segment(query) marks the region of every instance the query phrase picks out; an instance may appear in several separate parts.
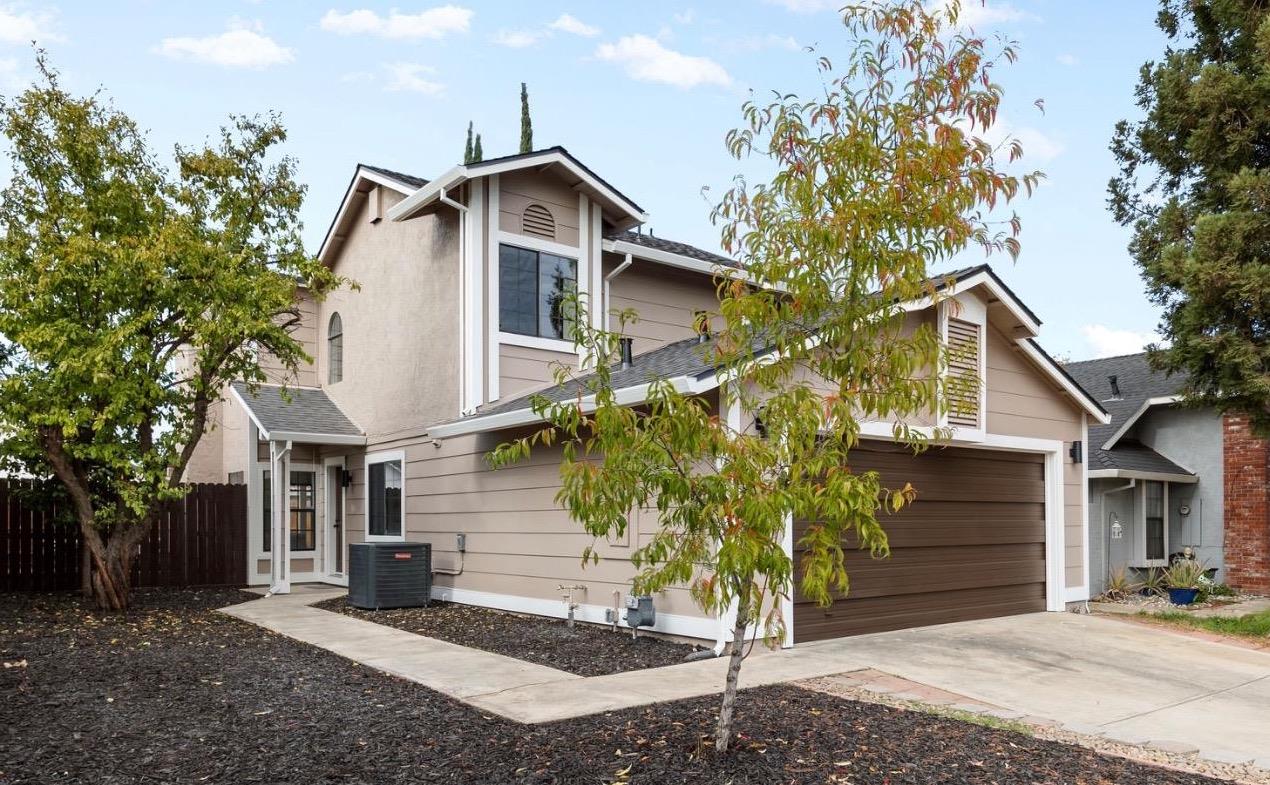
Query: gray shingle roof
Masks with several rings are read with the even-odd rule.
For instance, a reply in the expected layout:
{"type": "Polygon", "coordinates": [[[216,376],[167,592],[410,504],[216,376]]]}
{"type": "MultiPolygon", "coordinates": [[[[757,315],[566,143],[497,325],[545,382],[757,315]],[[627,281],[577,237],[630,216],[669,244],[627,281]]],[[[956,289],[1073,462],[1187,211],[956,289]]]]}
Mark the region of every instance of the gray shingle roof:
{"type": "Polygon", "coordinates": [[[1186,381],[1183,375],[1169,375],[1151,368],[1145,353],[1134,354],[1069,363],[1064,366],[1069,375],[1111,414],[1111,424],[1090,423],[1089,428],[1090,468],[1122,469],[1190,474],[1183,469],[1144,445],[1122,440],[1110,451],[1101,450],[1101,446],[1122,427],[1126,420],[1137,412],[1148,399],[1178,394],[1186,381]],[[1112,396],[1109,378],[1116,375],[1121,396],[1118,400],[1112,396]]]}
{"type": "Polygon", "coordinates": [[[611,239],[624,241],[647,248],[672,253],[710,263],[734,268],[740,265],[733,259],[684,243],[637,232],[627,231],[610,236],[611,239]]]}
{"type": "MultiPolygon", "coordinates": [[[[701,342],[694,337],[663,346],[635,357],[631,367],[626,369],[616,368],[612,369],[611,382],[614,389],[633,387],[658,380],[687,376],[699,379],[712,375],[715,367],[706,359],[714,341],[701,342]]],[[[472,418],[530,408],[534,396],[542,396],[554,402],[591,394],[586,384],[596,376],[592,373],[566,382],[562,385],[553,385],[480,410],[472,418]]]]}
{"type": "Polygon", "coordinates": [[[299,433],[338,436],[362,436],[363,432],[349,420],[324,391],[315,388],[301,387],[286,387],[286,398],[280,385],[259,385],[253,394],[244,382],[236,381],[231,385],[251,411],[253,417],[264,430],[270,433],[299,433]]]}
{"type": "Polygon", "coordinates": [[[424,186],[428,183],[427,179],[422,178],[386,168],[376,166],[367,164],[360,164],[361,167],[367,169],[398,181],[415,188],[420,188],[424,186]]]}
{"type": "MultiPolygon", "coordinates": [[[[614,389],[634,387],[658,380],[686,376],[698,380],[705,379],[714,374],[716,368],[708,359],[713,340],[702,341],[692,337],[636,356],[630,369],[613,368],[611,382],[614,389]]],[[[555,402],[591,393],[588,385],[594,378],[595,374],[588,374],[559,385],[551,385],[506,401],[501,401],[483,408],[471,415],[452,421],[457,422],[531,408],[531,400],[538,395],[555,402]]],[[[988,265],[983,264],[934,275],[931,280],[940,288],[985,271],[995,276],[988,265]]],[[[1063,373],[1062,367],[1051,360],[1053,367],[1063,373]]],[[[658,239],[662,243],[670,242],[658,239]]]]}

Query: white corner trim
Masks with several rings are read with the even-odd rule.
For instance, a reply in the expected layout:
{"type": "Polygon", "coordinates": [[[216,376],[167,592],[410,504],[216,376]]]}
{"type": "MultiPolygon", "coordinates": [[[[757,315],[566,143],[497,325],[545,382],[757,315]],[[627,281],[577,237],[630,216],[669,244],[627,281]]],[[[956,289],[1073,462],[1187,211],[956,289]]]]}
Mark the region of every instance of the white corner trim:
{"type": "Polygon", "coordinates": [[[486,353],[483,339],[484,329],[482,314],[485,306],[483,285],[485,270],[483,262],[484,248],[482,243],[485,219],[484,200],[484,179],[470,180],[466,215],[464,221],[463,266],[464,286],[463,343],[462,350],[464,381],[462,406],[464,412],[472,412],[484,402],[483,377],[486,353]]]}
{"type": "Polygon", "coordinates": [[[485,398],[487,402],[497,400],[500,396],[500,352],[497,337],[500,325],[500,260],[498,236],[498,229],[500,222],[500,175],[494,174],[488,178],[488,196],[489,208],[486,224],[488,239],[487,250],[487,291],[486,360],[487,374],[485,398]]]}
{"type": "Polygon", "coordinates": [[[406,501],[406,454],[404,450],[399,449],[367,453],[364,457],[364,465],[365,477],[362,509],[365,528],[365,542],[401,542],[406,540],[407,519],[405,507],[406,501]],[[372,464],[394,461],[400,461],[402,477],[401,512],[401,525],[402,529],[400,535],[370,535],[370,474],[369,469],[372,464]]]}
{"type": "Polygon", "coordinates": [[[1064,591],[1063,597],[1064,603],[1083,602],[1091,599],[1087,581],[1084,586],[1072,587],[1067,587],[1064,591]]]}
{"type": "MultiPolygon", "coordinates": [[[[567,618],[567,609],[563,601],[504,594],[442,586],[434,584],[430,593],[433,599],[553,618],[567,618]]],[[[655,625],[651,628],[641,627],[640,632],[649,631],[705,640],[713,640],[717,631],[717,621],[712,618],[665,613],[657,609],[655,625]]],[[[582,622],[605,625],[605,611],[610,606],[582,603],[575,608],[575,618],[582,622]]],[[[624,622],[618,621],[618,629],[629,631],[624,622]]]]}
{"type": "Polygon", "coordinates": [[[1083,449],[1082,460],[1079,466],[1080,475],[1080,490],[1081,518],[1083,565],[1083,588],[1087,600],[1091,583],[1091,568],[1092,548],[1090,542],[1090,511],[1088,469],[1089,450],[1088,439],[1088,413],[1082,413],[1081,426],[1081,442],[1083,449]]]}
{"type": "Polygon", "coordinates": [[[1155,406],[1174,404],[1182,400],[1180,395],[1171,395],[1150,398],[1146,399],[1136,412],[1126,419],[1120,428],[1102,445],[1101,449],[1110,450],[1149,409],[1155,406]]]}
{"type": "Polygon", "coordinates": [[[1058,449],[1045,453],[1045,465],[1046,503],[1045,507],[1046,531],[1046,542],[1045,546],[1047,574],[1046,589],[1046,602],[1048,611],[1062,611],[1066,610],[1065,528],[1064,469],[1062,447],[1062,442],[1058,442],[1058,449]]]}

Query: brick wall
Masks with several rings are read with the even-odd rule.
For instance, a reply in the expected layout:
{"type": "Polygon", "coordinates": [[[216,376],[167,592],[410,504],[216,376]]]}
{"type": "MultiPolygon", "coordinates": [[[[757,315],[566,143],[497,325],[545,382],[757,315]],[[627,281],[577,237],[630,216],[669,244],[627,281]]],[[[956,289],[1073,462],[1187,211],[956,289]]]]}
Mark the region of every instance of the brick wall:
{"type": "Polygon", "coordinates": [[[1270,594],[1270,443],[1252,435],[1246,417],[1226,415],[1223,419],[1223,464],[1225,513],[1224,520],[1224,557],[1227,581],[1230,585],[1252,593],[1270,594]]]}

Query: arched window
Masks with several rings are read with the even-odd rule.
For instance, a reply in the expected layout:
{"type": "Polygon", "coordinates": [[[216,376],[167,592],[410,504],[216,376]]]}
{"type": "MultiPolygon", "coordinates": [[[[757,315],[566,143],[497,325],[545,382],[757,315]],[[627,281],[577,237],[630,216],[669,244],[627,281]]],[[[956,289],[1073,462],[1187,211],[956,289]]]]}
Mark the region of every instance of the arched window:
{"type": "Polygon", "coordinates": [[[333,313],[328,324],[328,383],[332,384],[341,381],[343,373],[343,340],[342,321],[339,313],[333,313]]]}

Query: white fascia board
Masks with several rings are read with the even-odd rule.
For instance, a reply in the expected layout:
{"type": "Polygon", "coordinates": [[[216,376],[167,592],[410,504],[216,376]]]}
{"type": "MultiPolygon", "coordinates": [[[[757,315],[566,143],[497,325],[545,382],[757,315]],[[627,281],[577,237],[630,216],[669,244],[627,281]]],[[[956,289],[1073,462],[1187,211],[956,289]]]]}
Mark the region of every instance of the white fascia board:
{"type": "Polygon", "coordinates": [[[617,206],[636,223],[645,223],[648,219],[648,215],[617,192],[581,168],[560,152],[548,151],[537,155],[489,164],[479,163],[455,166],[389,210],[388,216],[391,221],[405,220],[435,199],[441,191],[455,186],[468,179],[555,164],[563,166],[582,182],[617,206]]]}
{"type": "MultiPolygon", "coordinates": [[[[527,407],[506,412],[474,417],[464,420],[432,426],[427,433],[429,437],[441,439],[463,435],[493,431],[541,422],[542,418],[534,412],[532,408],[527,407]]],[[[687,376],[679,376],[667,380],[678,392],[695,395],[717,388],[719,382],[715,376],[711,375],[703,379],[687,376]]],[[[614,390],[615,402],[619,405],[629,406],[643,403],[647,400],[652,382],[614,390]]],[[[595,410],[595,395],[589,395],[581,398],[580,405],[585,413],[595,410]]]]}
{"type": "Polygon", "coordinates": [[[337,230],[344,221],[360,181],[364,180],[390,188],[408,196],[413,193],[416,189],[402,182],[359,166],[341,202],[334,220],[329,227],[318,252],[317,257],[320,261],[324,262],[332,240],[337,230]]]}
{"type": "Polygon", "coordinates": [[[390,221],[397,222],[410,218],[419,210],[437,200],[442,191],[454,187],[467,179],[466,166],[461,165],[453,167],[388,210],[387,215],[390,221]]]}
{"type": "Polygon", "coordinates": [[[1114,434],[1102,446],[1102,450],[1110,450],[1147,411],[1154,406],[1174,404],[1181,401],[1181,396],[1177,395],[1150,398],[1145,401],[1134,414],[1130,416],[1114,434]]]}
{"type": "MultiPolygon", "coordinates": [[[[1005,306],[1010,312],[1029,332],[1031,337],[1039,336],[1040,324],[1028,314],[1020,301],[1000,286],[988,272],[984,271],[956,281],[942,289],[939,294],[943,300],[956,294],[968,291],[978,286],[985,286],[999,302],[1005,306]]],[[[901,307],[906,311],[924,310],[932,305],[934,297],[923,297],[915,300],[905,302],[901,307]]]]}
{"type": "Polygon", "coordinates": [[[340,445],[361,446],[366,444],[366,437],[362,435],[330,434],[319,433],[284,431],[276,431],[268,435],[269,440],[280,441],[289,441],[297,443],[307,443],[329,445],[340,445]]]}
{"type": "Polygon", "coordinates": [[[1111,418],[1110,414],[1099,407],[1090,400],[1088,394],[1054,366],[1052,361],[1041,353],[1028,339],[1016,339],[1015,343],[1046,375],[1066,392],[1090,415],[1098,422],[1105,425],[1110,424],[1111,418]]]}
{"type": "Polygon", "coordinates": [[[1189,484],[1193,484],[1199,481],[1198,475],[1181,475],[1169,473],[1121,469],[1099,469],[1089,471],[1087,476],[1091,479],[1135,479],[1189,484]]]}

